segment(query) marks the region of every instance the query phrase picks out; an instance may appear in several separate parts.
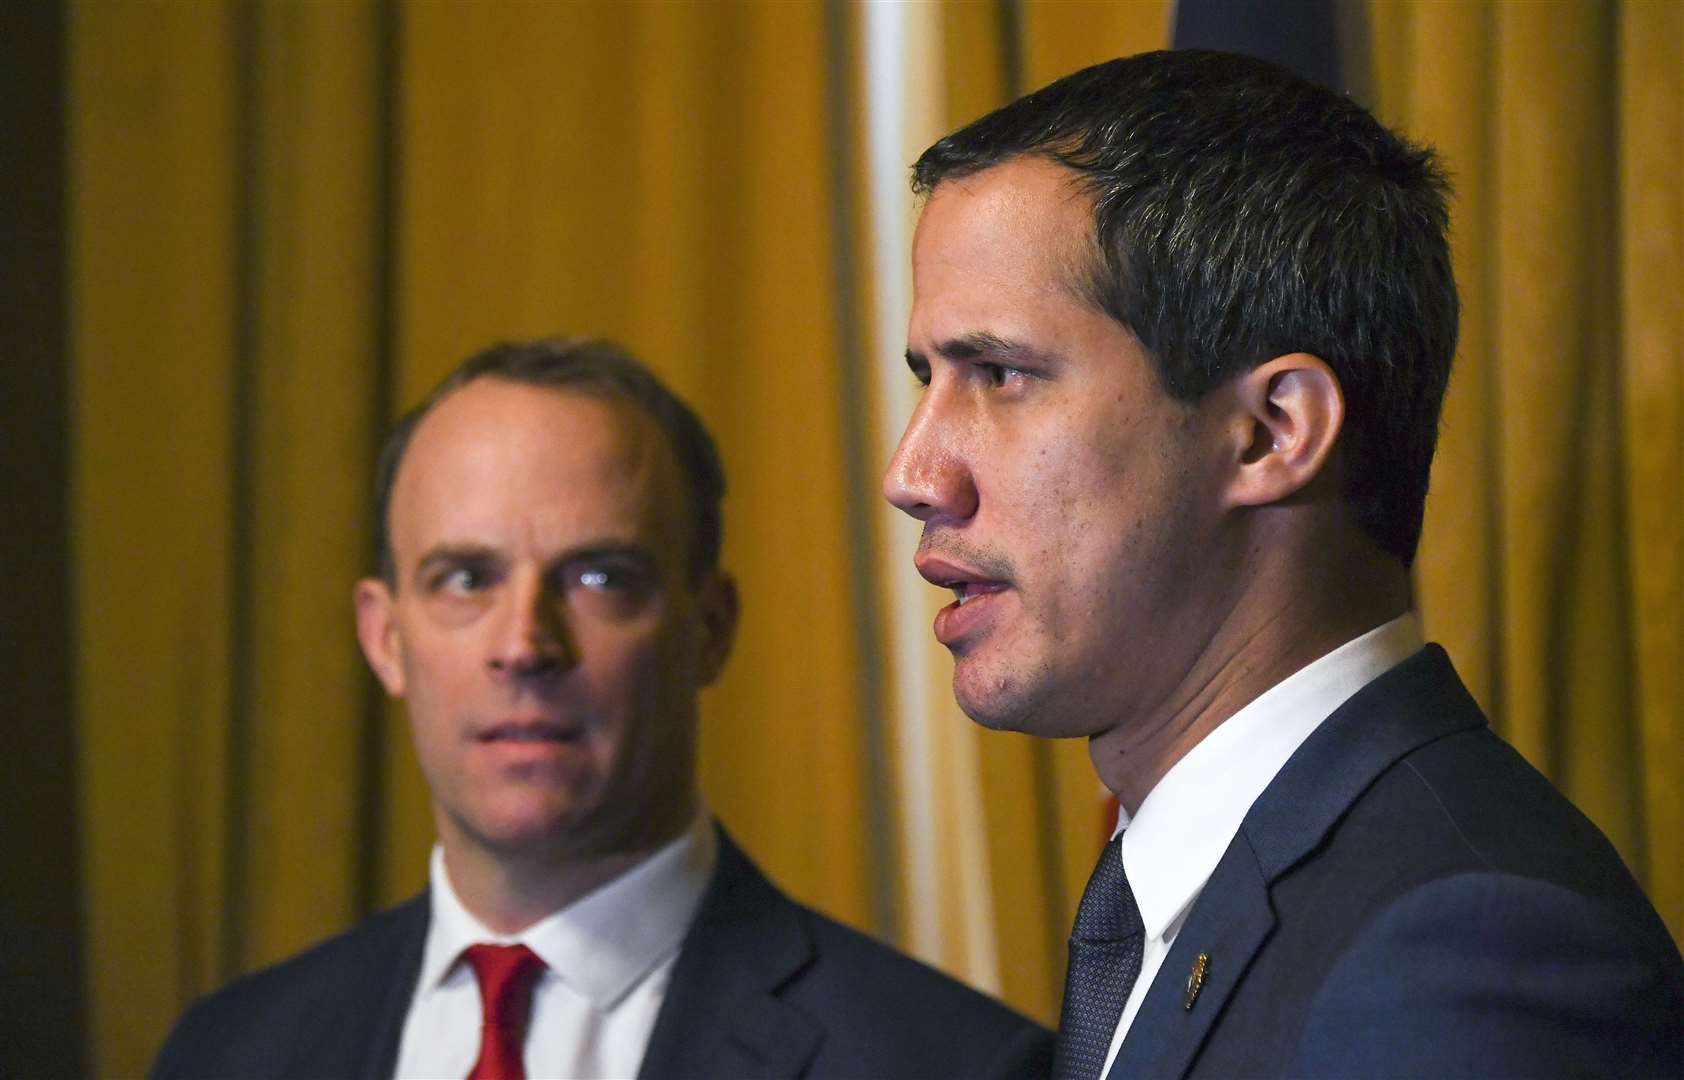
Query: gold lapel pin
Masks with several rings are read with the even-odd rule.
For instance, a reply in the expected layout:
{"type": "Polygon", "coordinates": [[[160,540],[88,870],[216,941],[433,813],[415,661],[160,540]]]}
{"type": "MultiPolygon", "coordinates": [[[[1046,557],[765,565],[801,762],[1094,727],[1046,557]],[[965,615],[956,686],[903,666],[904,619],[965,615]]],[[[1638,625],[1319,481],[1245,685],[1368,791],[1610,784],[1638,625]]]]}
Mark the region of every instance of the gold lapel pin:
{"type": "Polygon", "coordinates": [[[1209,966],[1209,955],[1201,952],[1195,960],[1185,984],[1183,1002],[1184,1010],[1190,1011],[1203,985],[1209,966]]]}

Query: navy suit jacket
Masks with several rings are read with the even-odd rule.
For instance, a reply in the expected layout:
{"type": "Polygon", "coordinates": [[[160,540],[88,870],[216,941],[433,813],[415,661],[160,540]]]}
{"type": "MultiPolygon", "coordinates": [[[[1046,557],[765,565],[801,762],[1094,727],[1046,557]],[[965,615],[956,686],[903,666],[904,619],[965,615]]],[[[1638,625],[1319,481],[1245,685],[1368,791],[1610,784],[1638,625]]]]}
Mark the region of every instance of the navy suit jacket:
{"type": "MultiPolygon", "coordinates": [[[[679,953],[639,1074],[642,1078],[844,1078],[1023,1077],[1043,1075],[1050,1065],[1050,1034],[988,997],[787,899],[721,831],[718,868],[679,953]]],[[[358,1077],[386,1080],[392,1076],[401,1032],[419,972],[429,910],[425,894],[291,960],[241,980],[195,1004],[179,1022],[153,1066],[157,1080],[211,1077],[290,1078],[358,1077]]]]}
{"type": "Polygon", "coordinates": [[[1494,735],[1440,648],[1431,645],[1354,695],[1309,737],[1254,804],[1181,928],[1121,1048],[1109,1077],[1216,1077],[1684,1076],[1684,964],[1665,927],[1603,835],[1510,747],[1494,735]],[[1203,982],[1193,995],[1189,977],[1201,953],[1207,958],[1203,982]]]}

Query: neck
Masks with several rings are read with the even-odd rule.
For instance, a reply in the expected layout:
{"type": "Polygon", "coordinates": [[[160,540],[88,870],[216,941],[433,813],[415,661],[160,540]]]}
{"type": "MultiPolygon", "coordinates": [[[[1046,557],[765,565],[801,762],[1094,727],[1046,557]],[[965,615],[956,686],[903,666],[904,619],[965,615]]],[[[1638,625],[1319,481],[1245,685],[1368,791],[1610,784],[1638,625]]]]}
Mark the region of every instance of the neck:
{"type": "Polygon", "coordinates": [[[1089,751],[1098,774],[1131,818],[1168,770],[1226,720],[1277,683],[1345,643],[1409,610],[1412,605],[1408,574],[1399,563],[1364,544],[1342,557],[1325,549],[1307,558],[1278,559],[1272,566],[1249,567],[1243,576],[1244,588],[1191,666],[1187,675],[1151,717],[1132,717],[1091,738],[1089,751]]]}
{"type": "Polygon", "coordinates": [[[491,848],[441,824],[440,841],[450,884],[465,909],[487,928],[499,934],[516,934],[629,872],[685,830],[694,816],[694,810],[671,826],[639,837],[636,843],[621,850],[587,854],[521,851],[491,848]]]}

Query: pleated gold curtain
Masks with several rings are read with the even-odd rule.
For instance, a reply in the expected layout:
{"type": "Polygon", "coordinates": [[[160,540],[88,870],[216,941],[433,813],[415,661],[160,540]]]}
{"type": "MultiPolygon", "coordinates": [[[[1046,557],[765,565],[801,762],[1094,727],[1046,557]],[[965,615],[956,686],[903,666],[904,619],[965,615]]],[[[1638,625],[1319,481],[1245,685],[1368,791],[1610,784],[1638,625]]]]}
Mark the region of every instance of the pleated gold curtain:
{"type": "MultiPolygon", "coordinates": [[[[381,703],[354,647],[348,587],[369,564],[369,474],[383,427],[460,357],[494,340],[560,332],[612,335],[645,357],[697,406],[719,437],[730,477],[725,558],[742,584],[745,624],[727,678],[704,698],[702,777],[708,803],[766,868],[799,898],[933,959],[1047,1021],[1055,1019],[1067,926],[1102,833],[1102,801],[1083,747],[973,731],[950,705],[941,658],[894,662],[878,482],[883,438],[900,427],[868,387],[897,356],[875,354],[864,133],[870,79],[858,5],[832,3],[79,3],[69,23],[72,502],[78,765],[91,1064],[103,1075],[138,1074],[187,999],[341,928],[420,887],[432,828],[401,713],[381,703]],[[910,838],[972,817],[980,824],[980,860],[943,895],[959,898],[982,875],[989,949],[910,940],[922,898],[905,886],[910,838]],[[894,679],[912,677],[943,740],[973,740],[974,783],[941,786],[942,813],[926,824],[906,810],[894,679]]],[[[1679,7],[1658,5],[1373,5],[1374,95],[1385,118],[1441,146],[1458,179],[1457,259],[1468,311],[1420,572],[1423,612],[1505,732],[1610,832],[1678,932],[1684,931],[1683,502],[1680,498],[1684,264],[1679,7]]],[[[1169,4],[1027,2],[936,7],[942,115],[950,126],[1083,64],[1165,43],[1169,4]]]]}
{"type": "Polygon", "coordinates": [[[352,638],[348,587],[369,565],[369,483],[379,432],[460,357],[495,340],[562,332],[614,336],[651,361],[712,423],[730,470],[726,559],[739,576],[747,609],[733,667],[704,705],[703,784],[712,807],[793,890],[858,925],[878,925],[869,857],[878,807],[868,804],[859,657],[848,519],[865,497],[850,487],[841,388],[854,372],[839,356],[832,171],[827,165],[828,9],[818,4],[290,4],[76,4],[71,23],[76,591],[90,1019],[97,1068],[112,1075],[141,1072],[182,1004],[238,973],[275,960],[420,887],[432,828],[400,713],[378,704],[352,638]]]}
{"type": "Polygon", "coordinates": [[[1607,832],[1674,932],[1684,938],[1684,478],[1684,8],[1673,2],[1491,4],[1382,3],[1372,6],[1376,93],[1382,118],[1439,147],[1455,179],[1455,262],[1463,299],[1462,341],[1449,393],[1418,570],[1419,601],[1428,635],[1443,642],[1500,731],[1607,832]]]}

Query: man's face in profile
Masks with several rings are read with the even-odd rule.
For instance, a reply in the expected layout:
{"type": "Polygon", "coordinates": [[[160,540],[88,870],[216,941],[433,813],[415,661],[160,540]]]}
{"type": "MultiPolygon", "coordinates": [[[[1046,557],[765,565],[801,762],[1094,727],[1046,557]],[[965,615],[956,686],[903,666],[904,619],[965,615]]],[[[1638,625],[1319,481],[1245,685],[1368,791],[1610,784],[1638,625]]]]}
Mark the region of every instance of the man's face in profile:
{"type": "Polygon", "coordinates": [[[938,185],[925,206],[913,245],[914,299],[909,329],[909,358],[925,388],[884,481],[890,502],[925,523],[917,563],[923,576],[957,595],[936,619],[935,632],[955,657],[954,689],[962,709],[984,725],[1052,736],[1089,735],[1162,707],[1203,646],[1222,601],[1201,591],[1201,559],[1220,523],[1215,511],[1218,455],[1205,409],[1176,402],[1161,389],[1136,338],[1083,295],[1081,282],[1094,257],[1091,202],[1071,170],[1038,157],[1025,157],[938,185]]]}
{"type": "Polygon", "coordinates": [[[368,579],[358,586],[359,631],[367,656],[389,692],[406,700],[419,760],[431,789],[439,834],[448,852],[465,843],[492,853],[591,855],[640,849],[675,833],[693,812],[697,691],[716,676],[728,651],[734,616],[729,584],[713,571],[695,585],[686,564],[692,517],[673,452],[653,422],[635,406],[578,393],[483,377],[446,396],[416,428],[394,482],[389,523],[396,585],[368,579]]]}

